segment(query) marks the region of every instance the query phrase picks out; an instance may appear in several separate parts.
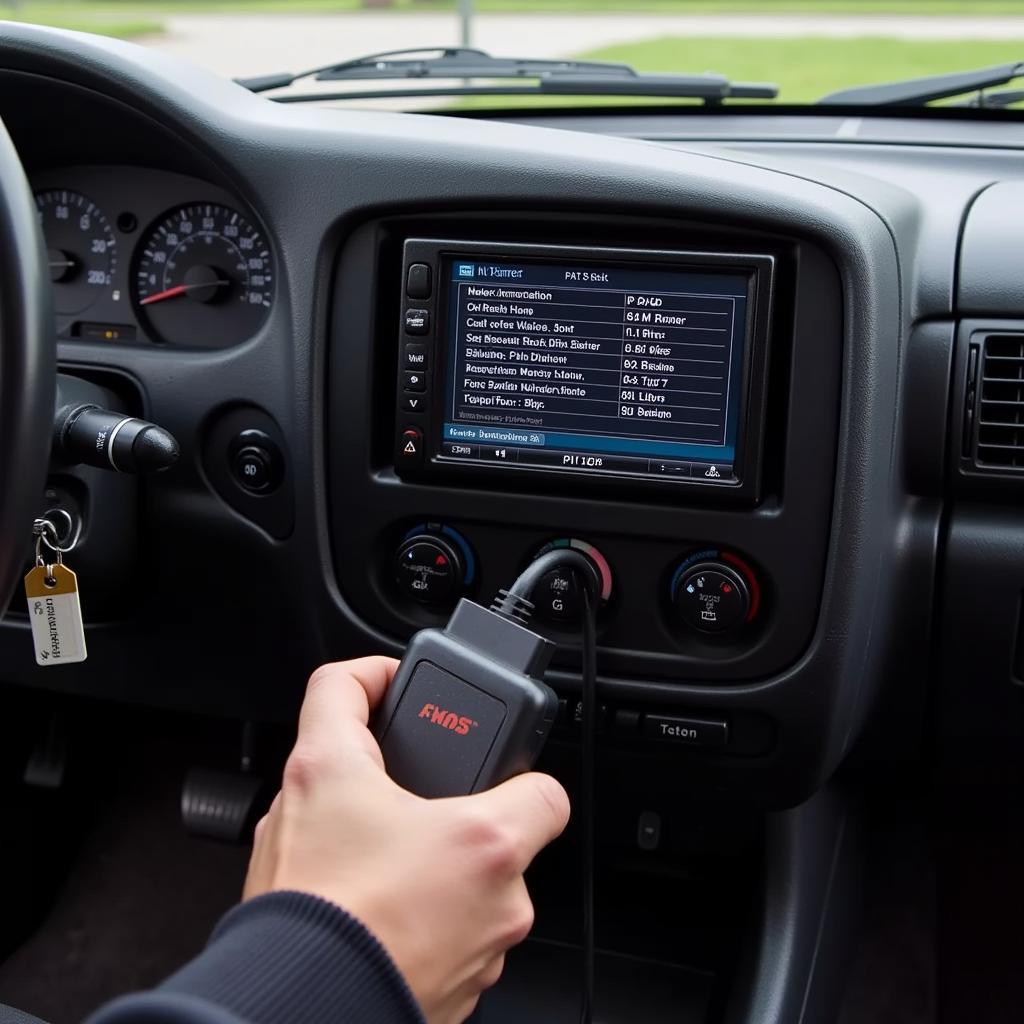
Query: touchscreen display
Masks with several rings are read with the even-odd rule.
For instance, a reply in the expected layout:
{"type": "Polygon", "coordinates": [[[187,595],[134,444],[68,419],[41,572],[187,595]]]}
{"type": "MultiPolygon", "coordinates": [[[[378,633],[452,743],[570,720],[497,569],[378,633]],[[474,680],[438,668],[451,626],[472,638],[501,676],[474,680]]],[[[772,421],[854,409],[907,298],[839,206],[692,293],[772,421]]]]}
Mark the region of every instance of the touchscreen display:
{"type": "Polygon", "coordinates": [[[749,273],[663,266],[659,264],[605,265],[461,256],[446,258],[441,267],[448,283],[445,383],[440,458],[554,468],[594,473],[632,473],[733,483],[747,325],[749,273]]]}

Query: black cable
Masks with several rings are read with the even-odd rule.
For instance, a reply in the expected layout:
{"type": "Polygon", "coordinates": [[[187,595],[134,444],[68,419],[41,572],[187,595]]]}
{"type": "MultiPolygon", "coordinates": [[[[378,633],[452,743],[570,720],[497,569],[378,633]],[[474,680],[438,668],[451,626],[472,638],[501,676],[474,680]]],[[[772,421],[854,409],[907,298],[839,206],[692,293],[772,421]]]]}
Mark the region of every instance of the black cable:
{"type": "Polygon", "coordinates": [[[528,624],[534,609],[529,597],[542,578],[554,569],[567,568],[576,574],[581,586],[583,608],[582,651],[580,798],[578,802],[581,821],[583,930],[582,934],[583,982],[580,1016],[580,1024],[591,1024],[595,989],[595,940],[594,917],[595,835],[596,798],[595,793],[597,722],[599,711],[596,696],[597,683],[596,662],[596,617],[601,595],[602,582],[599,572],[589,557],[574,549],[556,548],[535,559],[508,589],[501,591],[490,609],[524,626],[528,624]]]}
{"type": "Polygon", "coordinates": [[[555,569],[563,568],[572,570],[580,576],[583,589],[590,593],[595,609],[600,599],[602,584],[600,574],[591,559],[580,551],[569,548],[554,548],[531,562],[510,587],[501,591],[492,603],[491,610],[523,625],[528,624],[533,612],[533,603],[528,599],[544,575],[555,569]]]}
{"type": "Polygon", "coordinates": [[[595,940],[594,917],[595,859],[596,839],[595,833],[596,801],[595,791],[597,719],[599,712],[596,696],[596,618],[597,604],[588,588],[584,586],[583,591],[581,764],[580,792],[582,841],[583,923],[583,988],[580,1017],[581,1024],[591,1024],[595,989],[595,940]]]}

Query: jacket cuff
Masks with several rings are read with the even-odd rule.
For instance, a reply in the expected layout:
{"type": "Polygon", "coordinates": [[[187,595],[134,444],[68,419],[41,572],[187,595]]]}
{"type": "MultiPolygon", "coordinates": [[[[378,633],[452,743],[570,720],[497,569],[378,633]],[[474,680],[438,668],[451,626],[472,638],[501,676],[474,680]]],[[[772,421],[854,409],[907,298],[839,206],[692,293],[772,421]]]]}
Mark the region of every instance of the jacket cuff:
{"type": "Polygon", "coordinates": [[[280,1024],[281,1020],[308,1024],[336,1024],[340,1019],[370,1024],[424,1024],[423,1015],[407,984],[380,942],[355,918],[326,900],[301,892],[274,892],[235,906],[217,925],[204,952],[163,983],[157,991],[199,997],[253,1024],[280,1024]]]}

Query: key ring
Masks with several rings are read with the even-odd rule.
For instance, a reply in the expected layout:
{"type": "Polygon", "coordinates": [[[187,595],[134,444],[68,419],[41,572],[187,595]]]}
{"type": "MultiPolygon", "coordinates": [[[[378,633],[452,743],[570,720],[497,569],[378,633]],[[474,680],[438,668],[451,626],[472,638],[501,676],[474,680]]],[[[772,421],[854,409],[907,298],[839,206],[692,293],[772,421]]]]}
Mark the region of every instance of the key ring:
{"type": "Polygon", "coordinates": [[[37,537],[37,550],[40,539],[50,550],[59,555],[71,552],[77,545],[81,531],[81,520],[76,521],[66,509],[59,507],[54,507],[47,510],[41,518],[37,518],[34,522],[33,531],[37,537]],[[67,523],[68,541],[63,545],[59,544],[60,534],[51,517],[56,514],[63,516],[67,523]],[[52,541],[47,535],[48,531],[52,536],[52,541]]]}
{"type": "MultiPolygon", "coordinates": [[[[44,583],[49,587],[53,587],[56,582],[53,574],[54,564],[48,561],[43,555],[42,549],[45,533],[47,529],[55,533],[53,525],[47,520],[42,520],[42,526],[37,529],[34,525],[36,536],[35,562],[37,567],[41,567],[45,569],[44,583]]],[[[56,547],[56,565],[62,565],[63,555],[60,549],[56,547]]],[[[48,541],[46,546],[51,546],[48,541]]]]}
{"type": "MultiPolygon", "coordinates": [[[[72,538],[72,542],[68,545],[62,547],[58,542],[58,536],[56,527],[50,519],[44,517],[35,519],[33,525],[33,532],[36,536],[35,561],[37,567],[43,567],[45,571],[44,584],[49,587],[57,585],[53,573],[54,565],[63,566],[63,552],[69,551],[74,547],[77,537],[72,538]],[[56,563],[49,561],[43,554],[43,543],[56,554],[56,563]]],[[[73,522],[69,514],[62,509],[52,510],[64,512],[73,527],[73,522]]]]}

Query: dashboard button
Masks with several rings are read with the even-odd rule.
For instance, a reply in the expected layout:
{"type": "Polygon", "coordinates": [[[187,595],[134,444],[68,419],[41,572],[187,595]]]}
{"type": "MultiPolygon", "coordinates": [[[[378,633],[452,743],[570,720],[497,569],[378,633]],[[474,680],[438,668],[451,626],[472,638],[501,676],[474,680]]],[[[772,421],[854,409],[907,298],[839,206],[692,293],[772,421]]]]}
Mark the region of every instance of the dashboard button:
{"type": "Polygon", "coordinates": [[[666,715],[646,714],[643,719],[642,735],[646,738],[679,744],[686,746],[708,748],[719,748],[725,746],[728,740],[728,726],[725,721],[719,720],[666,715]]]}
{"type": "Polygon", "coordinates": [[[403,387],[405,392],[410,392],[417,393],[426,391],[426,375],[421,371],[407,371],[403,371],[403,387]]]}
{"type": "Polygon", "coordinates": [[[404,394],[402,397],[402,409],[411,412],[424,412],[427,408],[427,399],[426,395],[420,394],[404,394]]]}
{"type": "Polygon", "coordinates": [[[406,344],[404,350],[404,368],[411,370],[425,370],[427,367],[427,349],[425,345],[421,344],[406,344]]]}
{"type": "Polygon", "coordinates": [[[442,446],[442,455],[447,458],[460,459],[474,459],[479,457],[479,448],[475,445],[453,442],[444,442],[442,446]]]}
{"type": "Polygon", "coordinates": [[[405,330],[408,334],[417,335],[423,335],[427,334],[430,328],[430,315],[428,310],[424,309],[407,309],[405,313],[405,330]]]}
{"type": "Polygon", "coordinates": [[[228,462],[231,475],[241,488],[252,494],[263,494],[275,490],[282,480],[284,471],[284,460],[276,443],[264,430],[248,429],[238,433],[230,443],[228,450],[228,462]]]}
{"type": "Polygon", "coordinates": [[[712,481],[730,481],[734,479],[734,470],[732,465],[719,463],[710,465],[704,464],[692,464],[690,475],[695,479],[700,479],[712,481]]]}
{"type": "Polygon", "coordinates": [[[670,460],[650,459],[649,471],[654,474],[674,478],[689,478],[691,474],[691,464],[687,462],[682,462],[674,460],[670,460]]]}
{"type": "MultiPolygon", "coordinates": [[[[578,733],[583,723],[583,701],[577,698],[570,699],[560,698],[554,724],[556,731],[567,733],[578,733]]],[[[609,713],[608,705],[600,704],[597,709],[596,724],[598,733],[603,733],[608,725],[609,713]]]]}
{"type": "Polygon", "coordinates": [[[638,732],[642,715],[639,711],[625,709],[617,709],[614,714],[613,725],[615,735],[635,738],[638,732]]]}
{"type": "Polygon", "coordinates": [[[637,825],[637,844],[640,849],[648,852],[656,850],[660,844],[662,827],[661,815],[652,811],[645,811],[640,814],[637,825]]]}
{"type": "Polygon", "coordinates": [[[403,463],[414,463],[420,461],[422,457],[423,437],[422,431],[414,427],[410,427],[403,430],[400,437],[399,452],[403,463]]]}
{"type": "Polygon", "coordinates": [[[518,460],[519,448],[509,447],[480,446],[480,458],[490,461],[505,462],[515,462],[518,460]]]}
{"type": "Polygon", "coordinates": [[[272,464],[272,458],[269,452],[259,447],[247,446],[239,450],[235,455],[232,462],[232,471],[238,483],[248,491],[259,492],[266,490],[270,485],[273,477],[272,464]]]}
{"type": "Polygon", "coordinates": [[[407,274],[406,293],[409,298],[419,300],[428,299],[431,293],[431,267],[424,263],[415,263],[409,266],[407,274]]]}

